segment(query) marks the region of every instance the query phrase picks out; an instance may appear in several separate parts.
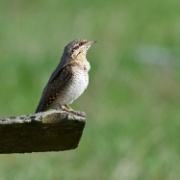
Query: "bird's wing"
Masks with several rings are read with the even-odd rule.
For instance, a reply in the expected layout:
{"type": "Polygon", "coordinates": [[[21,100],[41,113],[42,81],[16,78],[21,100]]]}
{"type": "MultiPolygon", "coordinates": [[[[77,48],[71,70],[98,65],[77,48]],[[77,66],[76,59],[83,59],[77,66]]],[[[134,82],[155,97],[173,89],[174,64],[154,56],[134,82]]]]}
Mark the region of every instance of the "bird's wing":
{"type": "Polygon", "coordinates": [[[48,82],[43,91],[41,99],[38,106],[36,110],[36,113],[46,111],[49,107],[54,101],[60,93],[64,90],[65,90],[68,85],[70,81],[72,81],[73,76],[72,67],[71,63],[69,63],[69,64],[62,67],[59,71],[55,73],[54,72],[52,73],[56,75],[55,76],[51,76],[48,82]]]}

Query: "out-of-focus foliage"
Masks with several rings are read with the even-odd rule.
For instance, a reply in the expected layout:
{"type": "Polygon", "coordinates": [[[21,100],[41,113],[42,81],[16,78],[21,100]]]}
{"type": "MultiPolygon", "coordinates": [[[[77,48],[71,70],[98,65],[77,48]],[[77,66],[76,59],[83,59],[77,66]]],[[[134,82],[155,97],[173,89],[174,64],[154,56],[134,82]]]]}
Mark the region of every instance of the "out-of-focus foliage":
{"type": "Polygon", "coordinates": [[[180,44],[180,13],[178,0],[150,1],[144,0],[129,1],[125,0],[107,1],[86,0],[82,1],[35,0],[29,1],[9,1],[1,0],[0,6],[0,117],[7,116],[33,113],[39,100],[43,88],[52,72],[58,63],[64,47],[70,41],[77,38],[83,38],[99,41],[88,51],[88,58],[92,67],[90,74],[90,85],[83,95],[73,103],[72,108],[87,111],[87,124],[78,149],[66,152],[36,153],[20,155],[0,155],[0,179],[10,179],[27,180],[34,179],[38,180],[47,179],[79,180],[83,179],[132,180],[148,179],[153,180],[175,180],[180,178],[180,151],[179,131],[180,123],[180,54],[179,50],[180,44]]]}

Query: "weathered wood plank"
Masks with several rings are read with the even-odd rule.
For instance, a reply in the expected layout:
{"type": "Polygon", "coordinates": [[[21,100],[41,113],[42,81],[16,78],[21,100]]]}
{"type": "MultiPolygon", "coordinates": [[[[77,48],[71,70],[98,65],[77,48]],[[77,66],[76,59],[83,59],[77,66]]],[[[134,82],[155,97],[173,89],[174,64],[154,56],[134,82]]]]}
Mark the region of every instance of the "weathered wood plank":
{"type": "Polygon", "coordinates": [[[34,152],[55,151],[61,151],[73,149],[77,147],[79,142],[82,135],[85,124],[85,117],[79,116],[65,111],[57,110],[46,111],[46,112],[29,115],[20,116],[7,118],[0,118],[0,154],[11,153],[27,153],[34,152]]]}

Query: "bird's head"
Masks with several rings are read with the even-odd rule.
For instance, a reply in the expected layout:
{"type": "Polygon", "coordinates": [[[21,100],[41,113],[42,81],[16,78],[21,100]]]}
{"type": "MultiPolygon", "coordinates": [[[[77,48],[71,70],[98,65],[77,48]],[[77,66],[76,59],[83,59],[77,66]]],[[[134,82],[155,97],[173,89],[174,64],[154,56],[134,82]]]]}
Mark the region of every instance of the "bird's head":
{"type": "Polygon", "coordinates": [[[71,42],[65,47],[64,52],[67,55],[73,58],[77,58],[79,56],[85,56],[88,50],[96,41],[90,41],[83,39],[79,39],[75,40],[71,42]]]}

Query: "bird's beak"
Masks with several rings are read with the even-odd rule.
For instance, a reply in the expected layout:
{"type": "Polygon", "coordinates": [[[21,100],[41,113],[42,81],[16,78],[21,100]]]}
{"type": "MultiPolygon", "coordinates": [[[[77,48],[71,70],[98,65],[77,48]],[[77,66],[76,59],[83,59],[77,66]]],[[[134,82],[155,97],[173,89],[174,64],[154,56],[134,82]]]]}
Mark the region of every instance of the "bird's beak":
{"type": "Polygon", "coordinates": [[[98,42],[96,41],[88,41],[86,44],[87,51],[94,43],[98,42]]]}
{"type": "Polygon", "coordinates": [[[93,44],[98,42],[96,41],[89,41],[89,44],[92,45],[93,44]]]}

